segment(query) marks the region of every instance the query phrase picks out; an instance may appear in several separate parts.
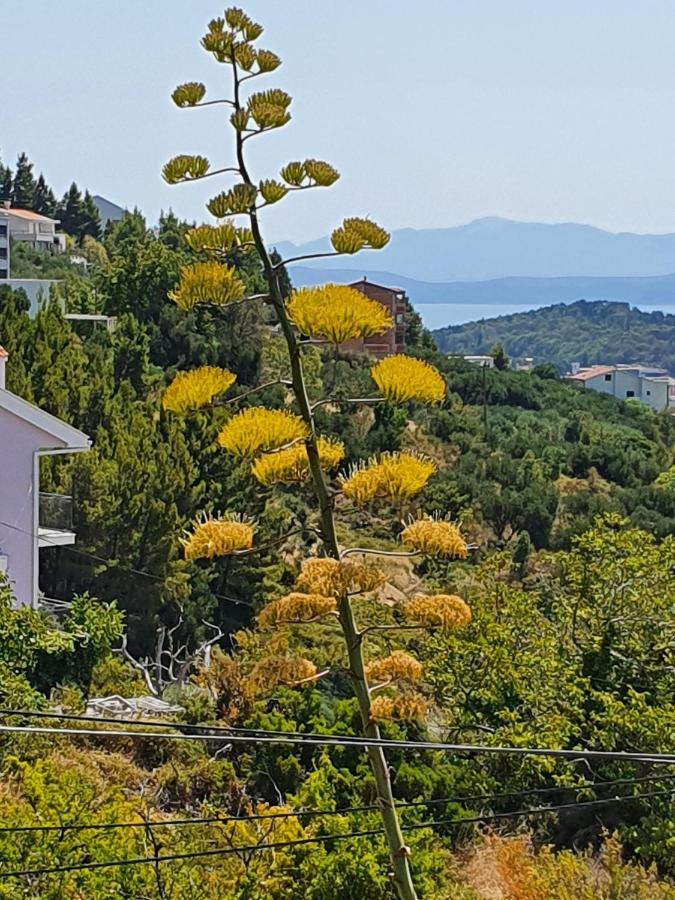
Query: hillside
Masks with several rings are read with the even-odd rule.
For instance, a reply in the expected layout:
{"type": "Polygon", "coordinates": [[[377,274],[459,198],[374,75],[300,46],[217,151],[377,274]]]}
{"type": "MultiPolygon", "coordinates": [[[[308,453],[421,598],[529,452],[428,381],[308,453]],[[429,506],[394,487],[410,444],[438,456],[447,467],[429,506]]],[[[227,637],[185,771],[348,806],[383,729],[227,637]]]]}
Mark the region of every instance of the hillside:
{"type": "Polygon", "coordinates": [[[580,300],[568,305],[560,304],[536,310],[497,317],[439,329],[433,333],[439,349],[447,353],[475,354],[488,352],[496,342],[501,342],[510,356],[532,356],[538,361],[549,361],[561,370],[567,369],[574,360],[583,364],[644,361],[675,371],[675,315],[653,312],[648,313],[630,307],[628,303],[580,300]]]}
{"type": "MultiPolygon", "coordinates": [[[[620,276],[665,275],[675,273],[675,234],[652,235],[628,233],[613,233],[586,225],[571,223],[552,224],[521,222],[489,216],[457,227],[426,229],[403,228],[393,231],[389,245],[372,259],[373,266],[380,270],[398,273],[399,277],[435,282],[492,280],[512,276],[523,277],[554,278],[566,276],[620,276]]],[[[331,250],[328,237],[300,244],[285,242],[277,244],[280,253],[286,257],[331,250]]],[[[331,260],[330,267],[337,270],[354,268],[353,257],[331,260]]],[[[325,260],[319,260],[306,265],[325,269],[325,260]]],[[[364,256],[357,266],[366,266],[371,260],[364,256]]]]}

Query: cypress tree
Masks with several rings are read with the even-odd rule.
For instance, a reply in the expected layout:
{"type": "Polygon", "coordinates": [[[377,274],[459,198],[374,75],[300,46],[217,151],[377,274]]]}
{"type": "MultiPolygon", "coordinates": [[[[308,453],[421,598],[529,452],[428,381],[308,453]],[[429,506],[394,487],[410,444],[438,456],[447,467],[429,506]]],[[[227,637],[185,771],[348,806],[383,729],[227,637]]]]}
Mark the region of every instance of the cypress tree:
{"type": "Polygon", "coordinates": [[[44,176],[41,172],[36,183],[33,198],[32,208],[35,212],[52,218],[56,216],[57,201],[53,191],[50,186],[46,183],[44,176]]]}
{"type": "Polygon", "coordinates": [[[32,172],[33,164],[29,162],[26,153],[22,153],[18,156],[16,171],[14,179],[12,197],[12,205],[17,208],[22,209],[32,209],[36,186],[36,182],[32,172]]]}
{"type": "Polygon", "coordinates": [[[73,182],[61,201],[57,209],[57,217],[60,221],[62,230],[66,233],[74,237],[79,241],[83,235],[83,230],[87,221],[87,213],[82,195],[75,182],[73,182]]]}
{"type": "Polygon", "coordinates": [[[0,184],[0,200],[7,200],[11,201],[12,198],[13,182],[12,172],[8,165],[2,173],[2,181],[0,184]]]}

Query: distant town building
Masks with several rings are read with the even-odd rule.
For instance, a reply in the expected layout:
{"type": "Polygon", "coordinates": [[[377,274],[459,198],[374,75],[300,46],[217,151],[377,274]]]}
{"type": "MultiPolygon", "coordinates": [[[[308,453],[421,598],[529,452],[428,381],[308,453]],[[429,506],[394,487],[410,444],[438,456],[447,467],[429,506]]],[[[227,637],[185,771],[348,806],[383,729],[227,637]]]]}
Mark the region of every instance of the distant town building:
{"type": "Polygon", "coordinates": [[[52,252],[63,252],[65,248],[65,235],[57,232],[58,220],[28,210],[11,208],[7,201],[3,201],[0,208],[0,238],[5,237],[5,254],[0,254],[3,258],[5,274],[3,278],[9,278],[11,269],[10,250],[10,238],[15,241],[23,243],[36,250],[42,250],[52,252]]]}
{"type": "Polygon", "coordinates": [[[566,377],[569,381],[581,387],[610,395],[622,400],[638,399],[656,411],[675,410],[675,378],[670,377],[667,370],[657,367],[634,364],[600,365],[581,367],[575,363],[566,377]]]}
{"type": "Polygon", "coordinates": [[[382,334],[345,342],[343,349],[348,352],[366,352],[377,358],[383,358],[398,353],[404,353],[406,349],[406,336],[405,315],[407,308],[407,298],[405,292],[400,288],[383,286],[369,281],[365,278],[348,285],[353,289],[357,290],[384,306],[392,317],[394,324],[388,331],[382,334]]]}
{"type": "Polygon", "coordinates": [[[494,368],[494,358],[489,355],[463,355],[463,360],[471,364],[478,365],[487,368],[494,368]]]}
{"type": "Polygon", "coordinates": [[[94,195],[92,199],[98,210],[101,222],[101,226],[104,230],[109,222],[115,222],[121,220],[125,213],[125,209],[114,203],[99,195],[94,195]]]}

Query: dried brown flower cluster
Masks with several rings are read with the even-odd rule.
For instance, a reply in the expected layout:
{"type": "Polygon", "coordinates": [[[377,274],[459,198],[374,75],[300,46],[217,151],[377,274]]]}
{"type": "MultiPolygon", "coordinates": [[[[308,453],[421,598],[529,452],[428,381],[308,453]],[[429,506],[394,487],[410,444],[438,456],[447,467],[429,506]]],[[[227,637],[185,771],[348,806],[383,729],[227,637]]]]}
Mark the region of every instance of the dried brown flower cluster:
{"type": "Polygon", "coordinates": [[[383,659],[373,661],[366,666],[366,676],[369,681],[403,681],[415,683],[421,679],[423,671],[421,663],[409,654],[401,650],[396,650],[383,659]]]}
{"type": "Polygon", "coordinates": [[[367,593],[379,589],[385,582],[385,574],[374,565],[350,560],[337,560],[330,558],[311,558],[304,561],[297,583],[300,590],[336,597],[351,593],[367,593]]]}
{"type": "Polygon", "coordinates": [[[317,675],[317,667],[309,660],[302,657],[270,656],[259,661],[254,667],[248,679],[248,685],[254,695],[266,695],[276,687],[282,685],[295,686],[305,682],[309,683],[317,675]]]}
{"type": "Polygon", "coordinates": [[[429,705],[423,696],[412,694],[402,694],[395,697],[380,696],[373,698],[371,706],[371,713],[373,720],[399,719],[405,721],[423,721],[426,717],[429,705]]]}
{"type": "Polygon", "coordinates": [[[336,608],[336,599],[316,593],[307,593],[293,592],[278,600],[273,601],[265,606],[256,617],[261,628],[271,628],[277,625],[310,622],[334,612],[336,608]]]}
{"type": "Polygon", "coordinates": [[[438,595],[430,596],[418,594],[403,604],[403,614],[406,621],[428,626],[439,627],[445,630],[452,630],[464,627],[471,621],[471,613],[470,609],[463,599],[455,595],[438,595]]]}
{"type": "Polygon", "coordinates": [[[411,523],[402,531],[401,538],[404,545],[412,549],[428,555],[464,559],[468,556],[467,546],[458,527],[454,524],[446,521],[439,521],[428,517],[411,523]]]}

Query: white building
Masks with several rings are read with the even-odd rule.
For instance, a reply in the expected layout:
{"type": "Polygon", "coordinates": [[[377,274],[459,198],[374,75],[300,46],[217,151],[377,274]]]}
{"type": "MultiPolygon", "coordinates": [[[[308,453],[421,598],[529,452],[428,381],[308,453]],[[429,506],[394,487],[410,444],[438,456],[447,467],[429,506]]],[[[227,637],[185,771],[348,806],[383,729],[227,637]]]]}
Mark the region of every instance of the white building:
{"type": "Polygon", "coordinates": [[[569,381],[584,388],[611,395],[622,400],[637,399],[659,412],[671,409],[675,410],[675,378],[671,378],[665,369],[634,364],[606,366],[600,365],[583,368],[573,365],[571,374],[566,376],[569,381]]]}
{"type": "Polygon", "coordinates": [[[466,362],[488,368],[494,368],[494,357],[487,355],[465,355],[461,358],[466,362]]]}
{"type": "Polygon", "coordinates": [[[6,201],[1,201],[0,206],[0,279],[5,280],[10,279],[11,264],[10,253],[10,238],[15,241],[25,243],[33,249],[54,252],[63,252],[65,248],[65,235],[57,232],[56,228],[60,221],[28,210],[11,208],[6,201]]]}
{"type": "Polygon", "coordinates": [[[43,456],[90,450],[90,440],[86,435],[7,390],[5,386],[5,370],[8,354],[0,347],[0,570],[8,580],[17,604],[37,607],[39,593],[39,556],[41,548],[72,544],[75,540],[71,519],[71,497],[40,493],[40,461],[43,456]]]}

